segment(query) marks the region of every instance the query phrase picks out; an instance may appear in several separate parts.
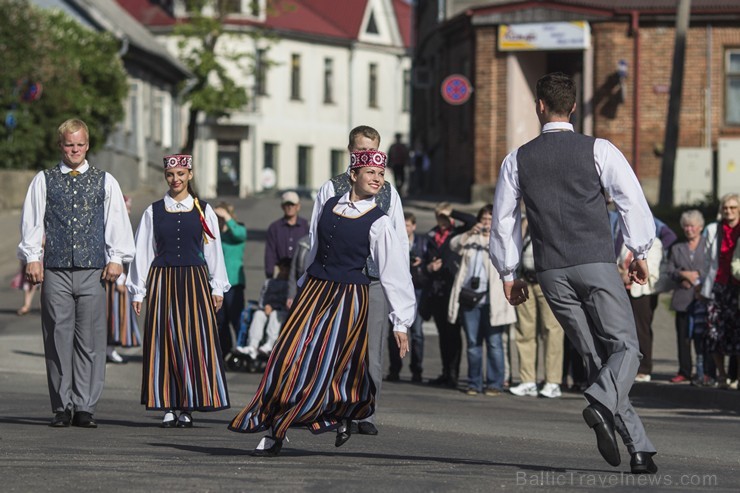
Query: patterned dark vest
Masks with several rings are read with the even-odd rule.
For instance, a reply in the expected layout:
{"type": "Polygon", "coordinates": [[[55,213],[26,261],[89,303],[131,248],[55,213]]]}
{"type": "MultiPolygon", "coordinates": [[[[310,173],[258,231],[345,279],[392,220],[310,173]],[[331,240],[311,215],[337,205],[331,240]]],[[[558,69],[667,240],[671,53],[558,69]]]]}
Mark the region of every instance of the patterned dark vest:
{"type": "Polygon", "coordinates": [[[519,148],[517,155],[519,183],[530,227],[536,272],[591,263],[615,263],[616,259],[605,200],[594,157],[594,138],[569,131],[546,132],[519,148]]]}
{"type": "MultiPolygon", "coordinates": [[[[152,204],[154,238],[156,246],[156,256],[152,262],[152,266],[159,267],[184,266],[200,266],[206,264],[203,249],[203,229],[200,219],[199,211],[194,206],[190,211],[176,212],[168,212],[165,207],[165,201],[162,199],[152,204]]],[[[201,207],[205,212],[206,202],[199,200],[201,207]]]]}
{"type": "MultiPolygon", "coordinates": [[[[375,197],[375,201],[377,205],[383,213],[388,214],[391,203],[391,185],[386,181],[379,192],[375,197]]],[[[351,190],[351,181],[348,173],[343,173],[332,178],[331,181],[334,187],[335,192],[335,196],[340,197],[351,190]]],[[[377,266],[369,256],[366,262],[366,275],[373,279],[379,279],[379,271],[377,266]]]]}
{"type": "Polygon", "coordinates": [[[73,177],[71,173],[63,174],[59,166],[44,171],[47,190],[46,196],[44,264],[46,268],[57,269],[83,268],[96,269],[103,268],[106,262],[105,249],[105,172],[90,166],[86,172],[73,177]]]}
{"type": "Polygon", "coordinates": [[[327,200],[317,226],[318,246],[315,259],[307,271],[312,277],[336,282],[356,284],[369,284],[370,280],[364,272],[366,262],[369,257],[370,251],[369,232],[373,223],[386,214],[376,206],[357,218],[350,218],[334,213],[333,209],[341,197],[335,196],[327,200]]]}

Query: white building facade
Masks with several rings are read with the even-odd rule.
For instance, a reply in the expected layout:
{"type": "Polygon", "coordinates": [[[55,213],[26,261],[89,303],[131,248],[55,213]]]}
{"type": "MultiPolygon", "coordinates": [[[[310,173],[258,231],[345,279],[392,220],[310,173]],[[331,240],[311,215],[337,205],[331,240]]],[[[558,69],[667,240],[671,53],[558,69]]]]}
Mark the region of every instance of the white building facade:
{"type": "MultiPolygon", "coordinates": [[[[357,125],[368,125],[378,130],[382,137],[381,150],[387,150],[397,132],[408,142],[410,101],[409,86],[411,63],[408,28],[401,22],[410,20],[410,5],[398,0],[349,0],[345,2],[306,1],[295,1],[295,11],[270,13],[263,2],[253,12],[251,2],[235,2],[235,13],[233,30],[219,39],[218,52],[251,52],[256,60],[252,70],[245,71],[233,64],[228,66],[232,77],[246,88],[251,99],[247,108],[215,121],[201,117],[193,151],[198,192],[205,197],[247,195],[272,189],[310,192],[317,189],[331,176],[346,170],[349,161],[347,149],[349,131],[357,125]],[[351,8],[352,15],[329,24],[325,16],[342,14],[326,10],[351,8]],[[273,34],[268,38],[251,38],[246,32],[267,27],[273,34]]],[[[174,55],[178,54],[177,41],[169,28],[157,27],[152,30],[174,55]]],[[[181,2],[175,1],[171,7],[173,13],[183,13],[181,2]]]]}

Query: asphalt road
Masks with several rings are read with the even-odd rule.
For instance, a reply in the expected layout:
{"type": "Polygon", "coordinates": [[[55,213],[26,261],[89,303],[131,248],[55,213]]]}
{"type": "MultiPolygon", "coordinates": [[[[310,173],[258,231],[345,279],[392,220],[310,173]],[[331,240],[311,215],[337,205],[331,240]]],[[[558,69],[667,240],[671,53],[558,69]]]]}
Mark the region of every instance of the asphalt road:
{"type": "MultiPolygon", "coordinates": [[[[279,458],[261,459],[248,455],[261,436],[231,433],[225,428],[241,406],[246,405],[256,389],[260,375],[233,371],[227,374],[232,410],[196,415],[193,429],[159,429],[160,414],[146,411],[139,403],[141,375],[141,350],[122,350],[130,362],[124,365],[108,365],[105,391],[96,413],[99,429],[49,428],[50,412],[46,382],[38,308],[24,318],[14,315],[22,296],[7,285],[18,265],[13,256],[17,241],[18,213],[0,212],[0,227],[8,233],[0,238],[0,435],[0,491],[9,492],[66,491],[395,491],[406,493],[440,491],[593,491],[605,488],[615,491],[655,490],[670,491],[740,491],[740,456],[738,452],[740,393],[666,383],[676,370],[672,317],[662,302],[655,317],[655,381],[633,387],[632,398],[659,453],[655,458],[660,470],[656,476],[629,475],[628,457],[622,448],[622,466],[611,468],[599,456],[593,435],[579,415],[585,403],[581,395],[566,393],[561,399],[521,398],[510,395],[469,397],[462,392],[409,383],[409,371],[405,369],[400,383],[384,383],[378,409],[379,436],[353,436],[343,448],[334,448],[334,434],[313,435],[303,430],[292,430],[279,458]]],[[[262,257],[264,233],[270,221],[280,216],[279,201],[271,196],[234,201],[240,220],[246,223],[250,234],[245,255],[248,276],[247,297],[256,298],[262,281],[262,257]]],[[[432,324],[426,330],[425,378],[435,377],[439,370],[439,352],[432,324]]],[[[420,232],[431,227],[433,219],[429,202],[409,201],[406,206],[418,214],[420,232]]],[[[134,203],[134,219],[153,197],[138,196],[134,203]]],[[[304,203],[303,216],[310,216],[310,200],[304,203]]]]}

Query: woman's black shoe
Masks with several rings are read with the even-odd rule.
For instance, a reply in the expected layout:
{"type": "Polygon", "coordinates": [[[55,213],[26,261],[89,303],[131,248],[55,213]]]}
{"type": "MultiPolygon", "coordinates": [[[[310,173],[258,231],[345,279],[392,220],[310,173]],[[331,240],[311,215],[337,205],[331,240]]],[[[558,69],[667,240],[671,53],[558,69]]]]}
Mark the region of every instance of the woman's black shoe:
{"type": "Polygon", "coordinates": [[[277,439],[270,436],[264,436],[257,448],[253,451],[251,455],[257,457],[273,457],[278,456],[280,452],[282,447],[283,440],[277,439]],[[270,447],[264,448],[259,448],[260,446],[264,447],[267,443],[263,443],[269,440],[273,442],[270,447]]]}
{"type": "Polygon", "coordinates": [[[340,425],[337,429],[337,434],[335,442],[335,446],[339,447],[348,441],[351,435],[351,427],[350,420],[342,420],[340,425]]]}

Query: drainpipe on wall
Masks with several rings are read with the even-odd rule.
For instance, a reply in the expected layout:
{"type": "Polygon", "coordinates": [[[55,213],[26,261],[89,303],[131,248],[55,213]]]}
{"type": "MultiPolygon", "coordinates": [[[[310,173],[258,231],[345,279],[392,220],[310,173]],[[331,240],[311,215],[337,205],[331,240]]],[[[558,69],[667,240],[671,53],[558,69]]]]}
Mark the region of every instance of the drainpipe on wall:
{"type": "Polygon", "coordinates": [[[707,33],[707,37],[706,56],[707,62],[705,98],[705,139],[704,143],[705,147],[712,148],[712,63],[712,46],[713,42],[712,33],[712,25],[710,24],[706,27],[707,33]]]}
{"type": "Polygon", "coordinates": [[[640,159],[639,155],[640,139],[640,134],[639,130],[640,122],[640,54],[639,31],[639,11],[631,11],[631,25],[634,41],[634,82],[633,134],[633,170],[639,179],[639,165],[640,159]]]}

